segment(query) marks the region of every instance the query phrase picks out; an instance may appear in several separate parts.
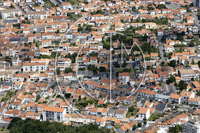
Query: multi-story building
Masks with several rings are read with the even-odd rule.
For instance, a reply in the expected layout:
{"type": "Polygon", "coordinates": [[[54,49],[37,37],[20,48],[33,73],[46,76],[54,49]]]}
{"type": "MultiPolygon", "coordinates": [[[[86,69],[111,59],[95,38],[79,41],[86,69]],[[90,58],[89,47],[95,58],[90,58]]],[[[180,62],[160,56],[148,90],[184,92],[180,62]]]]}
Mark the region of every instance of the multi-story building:
{"type": "Polygon", "coordinates": [[[125,73],[119,73],[119,79],[120,83],[124,85],[128,83],[130,80],[130,74],[127,72],[123,72],[125,73]]]}
{"type": "Polygon", "coordinates": [[[195,70],[189,69],[181,69],[183,70],[179,70],[178,73],[181,78],[181,80],[187,81],[191,81],[191,79],[195,79],[196,75],[194,71],[195,70]]]}
{"type": "Polygon", "coordinates": [[[48,107],[44,107],[42,113],[44,122],[45,121],[55,121],[62,122],[65,114],[66,114],[66,109],[64,108],[48,107]]]}
{"type": "Polygon", "coordinates": [[[186,133],[199,133],[200,131],[200,122],[196,119],[198,119],[196,116],[195,118],[183,124],[183,132],[186,133]]]}

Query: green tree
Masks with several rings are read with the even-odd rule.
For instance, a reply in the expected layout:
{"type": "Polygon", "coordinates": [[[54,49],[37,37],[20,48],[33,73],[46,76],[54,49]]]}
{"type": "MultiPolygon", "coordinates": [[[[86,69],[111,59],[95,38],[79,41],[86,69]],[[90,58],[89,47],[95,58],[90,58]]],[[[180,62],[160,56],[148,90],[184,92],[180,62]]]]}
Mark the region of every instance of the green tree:
{"type": "Polygon", "coordinates": [[[141,127],[142,125],[142,123],[138,123],[138,125],[136,126],[141,127]]]}
{"type": "Polygon", "coordinates": [[[192,41],[188,44],[189,46],[190,47],[194,47],[194,42],[192,41]]]}
{"type": "Polygon", "coordinates": [[[197,63],[200,69],[200,61],[197,62],[199,63],[197,63]]]}
{"type": "Polygon", "coordinates": [[[64,95],[66,99],[70,98],[71,97],[71,93],[67,93],[64,95]]]}
{"type": "Polygon", "coordinates": [[[72,68],[65,68],[65,73],[68,73],[73,72],[72,68]]]}
{"type": "Polygon", "coordinates": [[[130,112],[134,112],[135,110],[135,108],[132,104],[132,106],[128,108],[129,113],[130,112]]]}
{"type": "Polygon", "coordinates": [[[38,102],[40,99],[41,98],[40,95],[37,95],[35,102],[38,102]]]}
{"type": "Polygon", "coordinates": [[[171,60],[168,65],[174,68],[176,67],[176,61],[175,60],[171,60]]]}
{"type": "Polygon", "coordinates": [[[106,68],[104,67],[100,67],[100,72],[106,72],[106,68]]]}
{"type": "Polygon", "coordinates": [[[176,82],[176,78],[172,75],[171,75],[166,82],[168,84],[176,82]]]}
{"type": "Polygon", "coordinates": [[[56,69],[57,76],[58,75],[60,75],[60,69],[56,69]]]}
{"type": "Polygon", "coordinates": [[[12,3],[11,6],[8,8],[15,8],[12,3]]]}
{"type": "Polygon", "coordinates": [[[187,83],[184,83],[186,82],[182,80],[178,83],[180,84],[178,85],[181,91],[187,89],[187,83]]]}
{"type": "Polygon", "coordinates": [[[137,127],[135,124],[132,129],[134,131],[137,127]]]}

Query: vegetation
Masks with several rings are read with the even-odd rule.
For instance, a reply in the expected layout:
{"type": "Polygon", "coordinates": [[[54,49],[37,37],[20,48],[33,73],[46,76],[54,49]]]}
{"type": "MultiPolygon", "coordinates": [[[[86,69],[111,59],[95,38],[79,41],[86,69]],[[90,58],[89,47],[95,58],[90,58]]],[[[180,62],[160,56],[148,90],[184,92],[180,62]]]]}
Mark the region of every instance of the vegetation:
{"type": "Polygon", "coordinates": [[[40,99],[41,98],[40,95],[37,95],[35,102],[38,102],[40,99]]]}
{"type": "Polygon", "coordinates": [[[155,8],[160,9],[166,9],[166,6],[162,4],[160,4],[155,8]]]}
{"type": "Polygon", "coordinates": [[[157,17],[153,19],[141,19],[143,20],[139,19],[139,18],[134,21],[134,23],[140,23],[153,22],[159,25],[168,24],[168,19],[166,18],[157,18],[157,17]]]}
{"type": "Polygon", "coordinates": [[[73,5],[75,5],[79,4],[79,0],[61,0],[64,2],[69,2],[73,5]]]}
{"type": "Polygon", "coordinates": [[[68,73],[73,72],[72,68],[65,68],[65,73],[68,73]]]}
{"type": "Polygon", "coordinates": [[[74,62],[75,64],[75,60],[77,56],[77,53],[73,53],[72,55],[69,54],[65,55],[65,58],[70,58],[73,64],[74,62]]]}
{"type": "Polygon", "coordinates": [[[7,96],[3,97],[1,101],[4,101],[5,103],[16,93],[13,91],[9,90],[6,95],[7,96]]]}
{"type": "Polygon", "coordinates": [[[104,11],[100,10],[98,10],[96,11],[90,12],[91,15],[102,14],[104,14],[104,11]]]}
{"type": "Polygon", "coordinates": [[[181,80],[178,85],[179,90],[181,91],[187,89],[187,83],[185,81],[181,80]]]}
{"type": "Polygon", "coordinates": [[[173,54],[173,52],[171,52],[167,54],[167,58],[170,59],[171,59],[171,57],[173,54]]]}
{"type": "Polygon", "coordinates": [[[148,121],[154,121],[160,117],[161,117],[161,115],[155,112],[156,113],[154,113],[149,117],[148,121]]]}
{"type": "Polygon", "coordinates": [[[15,8],[12,4],[11,4],[9,8],[12,8],[10,9],[15,8]]]}
{"type": "Polygon", "coordinates": [[[94,99],[90,99],[86,100],[79,98],[78,103],[77,101],[76,105],[79,109],[83,109],[81,108],[86,107],[86,105],[90,104],[94,104],[95,103],[94,99]]]}
{"type": "Polygon", "coordinates": [[[128,108],[128,111],[126,115],[127,118],[130,118],[130,116],[133,116],[137,114],[138,110],[139,109],[135,109],[135,108],[132,104],[132,106],[128,108]]]}
{"type": "Polygon", "coordinates": [[[73,19],[74,20],[79,17],[79,16],[72,13],[73,12],[68,12],[67,15],[69,19],[73,19]]]}
{"type": "Polygon", "coordinates": [[[168,84],[176,82],[176,78],[172,75],[171,75],[166,82],[168,84]]]}
{"type": "Polygon", "coordinates": [[[183,132],[183,125],[177,125],[174,127],[170,127],[169,130],[170,133],[178,133],[183,132]]]}
{"type": "Polygon", "coordinates": [[[64,95],[66,99],[70,98],[71,97],[71,93],[67,93],[64,95]]]}
{"type": "Polygon", "coordinates": [[[55,7],[55,5],[48,0],[44,0],[45,4],[51,7],[55,7]]]}
{"type": "Polygon", "coordinates": [[[16,24],[13,24],[13,28],[14,27],[18,29],[20,29],[21,25],[20,23],[16,24]]]}
{"type": "Polygon", "coordinates": [[[99,128],[97,124],[89,123],[91,124],[80,126],[75,126],[77,127],[70,125],[68,126],[64,125],[61,123],[56,122],[42,121],[30,119],[23,120],[19,118],[13,118],[13,119],[9,125],[8,128],[10,131],[10,133],[45,133],[43,132],[54,133],[58,132],[61,133],[89,133],[93,132],[98,133],[103,133],[101,132],[107,133],[111,132],[110,130],[105,128],[106,127],[100,128],[99,128]]]}
{"type": "Polygon", "coordinates": [[[168,64],[169,66],[175,68],[176,66],[176,61],[175,60],[171,60],[168,64]]]}

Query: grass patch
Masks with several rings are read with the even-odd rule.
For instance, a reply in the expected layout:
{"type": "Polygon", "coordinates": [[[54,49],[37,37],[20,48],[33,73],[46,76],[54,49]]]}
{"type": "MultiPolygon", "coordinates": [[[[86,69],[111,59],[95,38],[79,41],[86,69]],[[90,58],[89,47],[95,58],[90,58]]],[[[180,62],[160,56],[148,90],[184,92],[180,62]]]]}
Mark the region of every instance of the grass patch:
{"type": "Polygon", "coordinates": [[[11,131],[6,128],[0,128],[0,132],[3,133],[9,133],[11,131]]]}

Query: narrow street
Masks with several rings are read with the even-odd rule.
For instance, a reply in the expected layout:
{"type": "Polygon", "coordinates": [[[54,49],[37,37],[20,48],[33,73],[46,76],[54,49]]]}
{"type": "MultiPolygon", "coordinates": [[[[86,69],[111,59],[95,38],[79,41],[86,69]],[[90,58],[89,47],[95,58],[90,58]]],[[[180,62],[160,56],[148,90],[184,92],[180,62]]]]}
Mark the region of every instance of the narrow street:
{"type": "Polygon", "coordinates": [[[164,46],[162,42],[161,43],[162,36],[157,36],[157,39],[159,44],[158,48],[159,46],[159,49],[161,57],[161,61],[167,61],[167,59],[166,54],[164,50],[164,46]]]}

